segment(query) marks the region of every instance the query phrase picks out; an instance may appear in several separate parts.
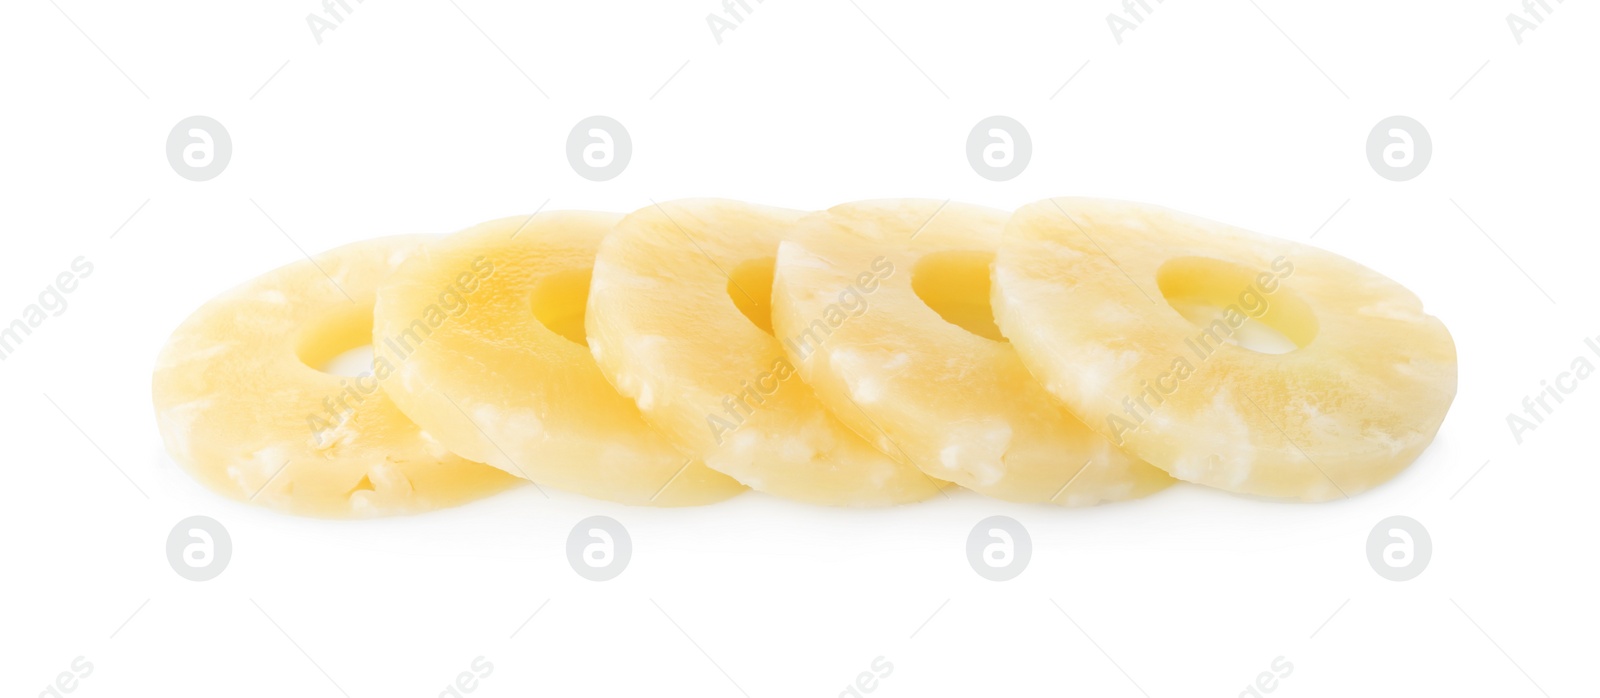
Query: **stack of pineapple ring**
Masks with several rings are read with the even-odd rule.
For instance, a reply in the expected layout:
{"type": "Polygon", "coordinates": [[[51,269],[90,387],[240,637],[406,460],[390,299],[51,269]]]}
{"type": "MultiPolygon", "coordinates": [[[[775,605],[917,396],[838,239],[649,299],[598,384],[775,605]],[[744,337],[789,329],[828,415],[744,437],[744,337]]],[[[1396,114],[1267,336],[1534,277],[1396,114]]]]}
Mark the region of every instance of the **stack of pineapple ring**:
{"type": "Polygon", "coordinates": [[[433,510],[482,498],[522,481],[629,505],[686,506],[722,501],[750,488],[783,498],[825,505],[872,506],[924,501],[962,488],[1007,501],[1073,506],[1139,498],[1182,480],[1246,495],[1314,501],[1348,497],[1391,479],[1431,443],[1457,390],[1452,336],[1412,293],[1389,278],[1332,253],[1148,205],[1056,197],[1008,213],[956,203],[920,200],[865,201],[809,213],[721,200],[673,200],[627,214],[552,212],[492,221],[449,236],[403,236],[351,244],[265,274],[206,303],[176,330],[156,364],[153,402],[172,458],[208,487],[236,499],[312,517],[358,517],[433,510]],[[373,370],[346,379],[313,368],[370,342],[373,370]]]}

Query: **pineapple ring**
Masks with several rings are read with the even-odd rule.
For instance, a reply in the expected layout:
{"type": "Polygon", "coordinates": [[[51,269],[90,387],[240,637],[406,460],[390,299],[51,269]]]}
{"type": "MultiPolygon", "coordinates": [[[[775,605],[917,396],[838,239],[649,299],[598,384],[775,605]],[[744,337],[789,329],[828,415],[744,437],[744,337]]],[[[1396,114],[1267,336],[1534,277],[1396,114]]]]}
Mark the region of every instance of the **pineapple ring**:
{"type": "Polygon", "coordinates": [[[595,267],[587,323],[592,353],[614,385],[635,401],[648,419],[688,452],[702,456],[708,465],[756,489],[789,499],[832,505],[877,505],[922,500],[940,493],[939,484],[909,465],[884,456],[829,413],[794,372],[769,327],[771,268],[783,232],[799,217],[799,212],[721,200],[686,200],[646,208],[626,216],[602,246],[595,267]]]}
{"type": "Polygon", "coordinates": [[[379,287],[374,326],[374,351],[398,365],[398,378],[383,385],[400,409],[453,451],[528,479],[601,499],[628,504],[670,506],[697,505],[723,500],[744,490],[737,482],[687,458],[644,422],[633,404],[610,387],[584,345],[583,316],[595,252],[618,216],[600,213],[559,212],[494,220],[446,237],[400,267],[379,287]]]}
{"type": "Polygon", "coordinates": [[[974,206],[922,199],[849,203],[803,219],[794,237],[802,242],[784,242],[777,260],[773,293],[773,324],[802,377],[841,420],[887,453],[904,453],[927,474],[1000,499],[1076,506],[1139,497],[1166,487],[1173,480],[1160,470],[1125,455],[1059,405],[1033,379],[995,327],[989,301],[989,267],[1009,214],[974,206]],[[829,319],[829,307],[839,301],[842,288],[856,298],[836,324],[829,319]]]}
{"type": "Polygon", "coordinates": [[[1011,219],[994,266],[993,308],[999,324],[1035,377],[1066,406],[1115,443],[1181,479],[1235,492],[1316,501],[1351,495],[1385,482],[1420,455],[1435,435],[1456,392],[1456,355],[1451,335],[1414,294],[1391,279],[1335,254],[1152,206],[1122,202],[1064,198],[1038,202],[1018,210],[1011,219]],[[1281,354],[1262,353],[1229,342],[1257,322],[1280,332],[1297,349],[1281,354]],[[1216,319],[1192,314],[1197,305],[1224,309],[1216,319]]]}
{"type": "Polygon", "coordinates": [[[304,515],[331,517],[371,516],[430,510],[455,505],[500,491],[518,482],[498,470],[454,456],[406,418],[377,386],[389,373],[376,363],[373,375],[346,379],[310,368],[369,341],[375,287],[389,270],[420,249],[427,236],[399,236],[359,242],[272,271],[207,302],[176,329],[161,353],[153,377],[154,403],[162,437],[174,460],[209,488],[236,499],[304,515]]]}

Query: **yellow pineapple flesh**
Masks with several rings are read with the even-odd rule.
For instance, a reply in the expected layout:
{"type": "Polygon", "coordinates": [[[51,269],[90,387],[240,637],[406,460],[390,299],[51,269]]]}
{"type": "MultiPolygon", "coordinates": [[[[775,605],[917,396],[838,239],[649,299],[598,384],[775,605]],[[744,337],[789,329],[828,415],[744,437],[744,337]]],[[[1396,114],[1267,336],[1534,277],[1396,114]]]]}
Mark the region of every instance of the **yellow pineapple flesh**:
{"type": "Polygon", "coordinates": [[[1409,290],[1385,276],[1336,254],[1152,206],[1104,200],[1061,198],[1032,203],[1013,214],[995,262],[992,295],[997,324],[1035,377],[1070,410],[1121,447],[1181,479],[1235,492],[1308,500],[1326,500],[1355,494],[1388,480],[1419,456],[1434,437],[1456,392],[1456,352],[1449,332],[1409,290]],[[1247,336],[1260,325],[1286,340],[1288,347],[1252,349],[1247,336]]]}
{"type": "Polygon", "coordinates": [[[680,452],[643,420],[632,401],[618,394],[608,383],[585,345],[584,312],[596,250],[618,216],[584,212],[547,212],[492,221],[443,238],[400,266],[379,288],[373,330],[375,357],[394,364],[396,376],[383,386],[401,410],[454,452],[535,482],[605,500],[638,505],[675,506],[708,504],[743,492],[740,484],[680,452]]]}
{"type": "Polygon", "coordinates": [[[772,266],[784,233],[800,216],[798,212],[720,200],[687,200],[648,207],[627,216],[603,244],[595,265],[587,324],[593,355],[616,388],[636,402],[646,418],[688,452],[704,457],[706,464],[760,491],[795,500],[834,505],[873,505],[915,501],[938,495],[940,485],[910,465],[884,455],[835,418],[796,375],[770,325],[772,266]]]}
{"type": "Polygon", "coordinates": [[[1013,501],[1084,505],[1143,496],[1173,482],[1165,473],[1125,454],[1056,403],[1034,380],[996,329],[990,309],[989,268],[1007,219],[1007,213],[963,204],[925,200],[885,200],[848,204],[806,217],[778,255],[773,292],[773,326],[803,378],[839,418],[886,453],[903,454],[930,476],[949,480],[986,495],[1013,501]]]}
{"type": "Polygon", "coordinates": [[[377,368],[369,376],[343,377],[315,370],[337,355],[370,342],[375,289],[380,279],[421,248],[428,236],[398,236],[355,243],[272,271],[207,302],[178,327],[161,353],[153,377],[154,403],[161,432],[171,457],[203,484],[229,497],[298,514],[327,517],[359,517],[423,511],[455,505],[500,491],[518,482],[497,469],[456,456],[402,414],[378,386],[387,373],[377,368]]]}

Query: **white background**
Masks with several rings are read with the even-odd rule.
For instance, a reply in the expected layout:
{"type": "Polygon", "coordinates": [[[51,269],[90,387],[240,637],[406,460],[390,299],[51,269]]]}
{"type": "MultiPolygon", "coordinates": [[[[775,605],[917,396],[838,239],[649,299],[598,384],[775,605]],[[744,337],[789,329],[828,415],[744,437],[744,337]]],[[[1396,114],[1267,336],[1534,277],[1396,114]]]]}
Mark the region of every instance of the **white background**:
{"type": "Polygon", "coordinates": [[[1295,666],[1271,696],[1427,695],[1594,696],[1597,455],[1600,379],[1586,382],[1518,445],[1504,419],[1600,336],[1595,280],[1597,10],[1591,3],[1560,3],[1519,46],[1506,24],[1512,0],[1315,3],[1262,0],[1166,1],[1118,45],[1105,21],[1121,4],[994,2],[941,10],[909,0],[767,0],[719,45],[705,23],[713,1],[560,3],[388,0],[360,3],[319,46],[305,22],[313,1],[244,3],[16,0],[0,25],[1,183],[0,322],[9,323],[79,254],[96,266],[62,312],[0,364],[4,445],[0,692],[35,697],[80,655],[95,666],[72,695],[436,696],[479,655],[496,667],[471,696],[556,695],[837,696],[880,655],[895,666],[871,696],[980,695],[1237,696],[1280,655],[1295,666]],[[1145,200],[1327,248],[1388,274],[1415,291],[1452,331],[1460,356],[1460,392],[1433,446],[1393,483],[1349,500],[1313,505],[1264,502],[1183,485],[1141,501],[1080,511],[1006,504],[967,494],[892,510],[846,511],[801,506],[753,493],[716,506],[662,512],[522,489],[449,512],[356,523],[292,518],[211,495],[165,457],[148,398],[152,362],[169,332],[206,298],[266,270],[349,241],[401,232],[444,232],[538,207],[625,210],[682,196],[722,196],[806,209],[887,196],[946,197],[1004,208],[1068,193],[1145,200]],[[572,524],[593,513],[614,516],[631,530],[636,554],[616,581],[589,583],[569,569],[563,549],[572,524]],[[967,130],[989,114],[1012,115],[1032,132],[1033,162],[1019,178],[999,184],[977,177],[964,157],[967,130]],[[590,113],[614,116],[633,134],[633,163],[615,181],[579,179],[563,155],[568,129],[590,113]],[[234,560],[217,580],[190,583],[168,568],[164,539],[180,518],[212,515],[232,531],[234,560]],[[1033,563],[1013,582],[986,582],[965,561],[967,531],[992,513],[1018,518],[1033,535],[1033,563]],[[1375,522],[1398,513],[1417,518],[1432,532],[1433,562],[1418,579],[1390,583],[1368,567],[1364,543],[1375,522]],[[177,177],[164,156],[168,130],[193,113],[217,118],[233,136],[233,160],[221,177],[199,184],[177,177]],[[1368,130],[1393,113],[1415,117],[1432,133],[1433,161],[1420,177],[1400,184],[1377,177],[1364,154],[1368,130]]]}

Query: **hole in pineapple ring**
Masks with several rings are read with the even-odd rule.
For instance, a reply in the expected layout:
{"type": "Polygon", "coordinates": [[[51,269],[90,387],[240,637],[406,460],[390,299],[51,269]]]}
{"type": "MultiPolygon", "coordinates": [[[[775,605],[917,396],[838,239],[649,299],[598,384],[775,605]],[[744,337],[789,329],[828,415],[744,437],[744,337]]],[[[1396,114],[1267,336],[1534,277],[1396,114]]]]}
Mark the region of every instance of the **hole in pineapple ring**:
{"type": "Polygon", "coordinates": [[[773,335],[771,319],[771,302],[775,263],[775,256],[747,260],[734,267],[730,274],[727,292],[742,314],[766,334],[773,335]]]}
{"type": "Polygon", "coordinates": [[[296,343],[296,355],[304,365],[320,372],[343,377],[354,377],[374,374],[374,353],[372,345],[373,327],[373,305],[367,305],[337,307],[302,329],[296,343]]]}
{"type": "Polygon", "coordinates": [[[993,313],[990,298],[990,269],[995,256],[992,252],[953,250],[932,253],[922,257],[915,265],[912,271],[911,282],[914,293],[930,308],[946,321],[984,338],[1003,342],[1007,341],[999,332],[993,313]]]}
{"type": "Polygon", "coordinates": [[[1253,270],[1237,264],[1209,257],[1174,257],[1163,263],[1157,273],[1157,283],[1166,303],[1202,332],[1201,340],[1211,342],[1225,342],[1260,354],[1285,354],[1307,346],[1316,337],[1319,328],[1315,315],[1307,303],[1285,286],[1283,280],[1289,272],[1277,275],[1273,269],[1253,270]]]}
{"type": "Polygon", "coordinates": [[[574,343],[587,347],[585,317],[592,270],[588,268],[564,270],[546,275],[534,285],[531,302],[533,315],[544,327],[574,343]]]}

